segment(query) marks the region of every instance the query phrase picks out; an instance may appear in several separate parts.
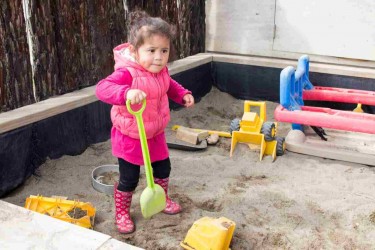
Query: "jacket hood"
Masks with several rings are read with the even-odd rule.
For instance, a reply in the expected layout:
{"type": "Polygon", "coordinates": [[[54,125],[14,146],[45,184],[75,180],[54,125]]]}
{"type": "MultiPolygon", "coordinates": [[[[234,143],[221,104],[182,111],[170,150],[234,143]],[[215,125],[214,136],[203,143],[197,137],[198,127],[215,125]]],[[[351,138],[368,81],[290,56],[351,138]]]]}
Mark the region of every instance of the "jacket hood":
{"type": "Polygon", "coordinates": [[[113,51],[115,63],[114,69],[117,70],[118,68],[131,67],[144,71],[143,67],[142,67],[136,62],[134,58],[131,54],[129,48],[130,43],[126,43],[116,46],[113,50],[113,51]]]}

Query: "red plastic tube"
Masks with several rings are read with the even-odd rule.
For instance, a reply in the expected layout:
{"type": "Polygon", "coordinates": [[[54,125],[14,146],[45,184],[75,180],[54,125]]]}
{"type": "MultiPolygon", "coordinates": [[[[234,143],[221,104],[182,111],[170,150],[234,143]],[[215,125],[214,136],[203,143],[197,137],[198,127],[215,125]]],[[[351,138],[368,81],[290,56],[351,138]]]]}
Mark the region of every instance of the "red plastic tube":
{"type": "Polygon", "coordinates": [[[310,126],[318,126],[324,128],[330,128],[340,130],[373,134],[375,134],[375,115],[364,113],[360,113],[349,111],[333,110],[335,109],[317,107],[307,106],[301,106],[301,110],[290,111],[282,107],[280,104],[276,109],[274,114],[276,121],[284,122],[307,125],[310,126]]]}
{"type": "Polygon", "coordinates": [[[312,90],[303,90],[303,100],[327,101],[335,102],[352,103],[359,103],[367,105],[375,105],[375,91],[369,91],[349,89],[338,88],[324,87],[315,86],[312,90]]]}

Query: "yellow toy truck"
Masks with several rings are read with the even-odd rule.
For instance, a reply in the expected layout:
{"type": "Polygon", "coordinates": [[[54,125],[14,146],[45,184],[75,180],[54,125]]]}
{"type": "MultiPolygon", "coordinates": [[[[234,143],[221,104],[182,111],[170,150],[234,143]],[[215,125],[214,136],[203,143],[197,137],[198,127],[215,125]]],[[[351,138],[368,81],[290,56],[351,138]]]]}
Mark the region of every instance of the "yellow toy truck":
{"type": "Polygon", "coordinates": [[[232,120],[230,127],[232,138],[231,142],[230,157],[233,157],[233,152],[238,142],[248,144],[250,148],[260,148],[260,161],[262,160],[264,155],[271,155],[274,161],[276,157],[284,154],[285,150],[285,138],[276,136],[277,124],[276,122],[266,122],[266,102],[246,101],[244,103],[244,113],[241,120],[239,118],[232,120]],[[251,112],[251,107],[259,107],[259,115],[255,112],[251,112]]]}

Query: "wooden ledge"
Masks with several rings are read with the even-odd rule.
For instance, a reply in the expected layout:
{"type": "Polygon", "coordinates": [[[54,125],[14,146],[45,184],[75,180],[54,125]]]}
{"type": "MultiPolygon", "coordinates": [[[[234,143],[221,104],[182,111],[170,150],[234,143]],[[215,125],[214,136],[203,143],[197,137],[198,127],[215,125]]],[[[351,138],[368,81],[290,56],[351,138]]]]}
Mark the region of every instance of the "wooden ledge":
{"type": "MultiPolygon", "coordinates": [[[[95,94],[95,86],[91,86],[77,91],[59,96],[53,97],[43,101],[0,114],[0,134],[53,116],[97,101],[95,94]]],[[[284,68],[288,66],[296,67],[297,60],[270,58],[251,56],[226,55],[213,53],[201,53],[171,63],[168,65],[171,76],[172,75],[212,62],[220,62],[276,68],[284,68]]],[[[310,62],[310,71],[322,73],[375,79],[375,69],[369,68],[318,63],[310,62]]]]}
{"type": "MultiPolygon", "coordinates": [[[[95,94],[95,86],[91,86],[86,88],[62,95],[49,98],[49,99],[33,104],[22,107],[8,112],[0,113],[0,134],[53,116],[94,102],[98,100],[95,94]]],[[[198,54],[174,62],[168,65],[170,74],[172,75],[194,68],[212,61],[212,56],[205,54],[198,54]]]]}
{"type": "Polygon", "coordinates": [[[85,105],[93,102],[97,100],[95,93],[95,85],[90,87],[86,88],[76,91],[59,96],[53,97],[43,101],[6,112],[0,114],[0,134],[47,118],[56,115],[85,105]]]}
{"type": "MultiPolygon", "coordinates": [[[[252,56],[244,56],[230,55],[210,53],[213,57],[213,62],[221,62],[248,65],[267,67],[274,68],[280,68],[282,69],[292,65],[295,69],[299,60],[272,58],[252,56]]],[[[310,72],[324,73],[329,74],[349,76],[354,77],[358,77],[375,79],[375,68],[359,67],[342,65],[311,62],[310,63],[310,72]]]]}

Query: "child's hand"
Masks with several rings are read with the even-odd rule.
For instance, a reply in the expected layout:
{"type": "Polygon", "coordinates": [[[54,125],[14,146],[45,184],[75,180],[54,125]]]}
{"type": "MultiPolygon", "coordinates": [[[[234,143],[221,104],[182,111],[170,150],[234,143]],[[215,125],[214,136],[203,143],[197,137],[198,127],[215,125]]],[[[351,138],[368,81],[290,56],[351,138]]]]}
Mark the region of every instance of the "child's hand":
{"type": "Polygon", "coordinates": [[[186,107],[190,107],[194,105],[194,97],[190,94],[186,94],[183,98],[184,102],[185,102],[184,106],[186,107]]]}
{"type": "Polygon", "coordinates": [[[141,90],[137,89],[131,89],[127,91],[126,98],[127,100],[131,100],[131,104],[137,104],[142,102],[146,97],[146,93],[141,90]]]}

